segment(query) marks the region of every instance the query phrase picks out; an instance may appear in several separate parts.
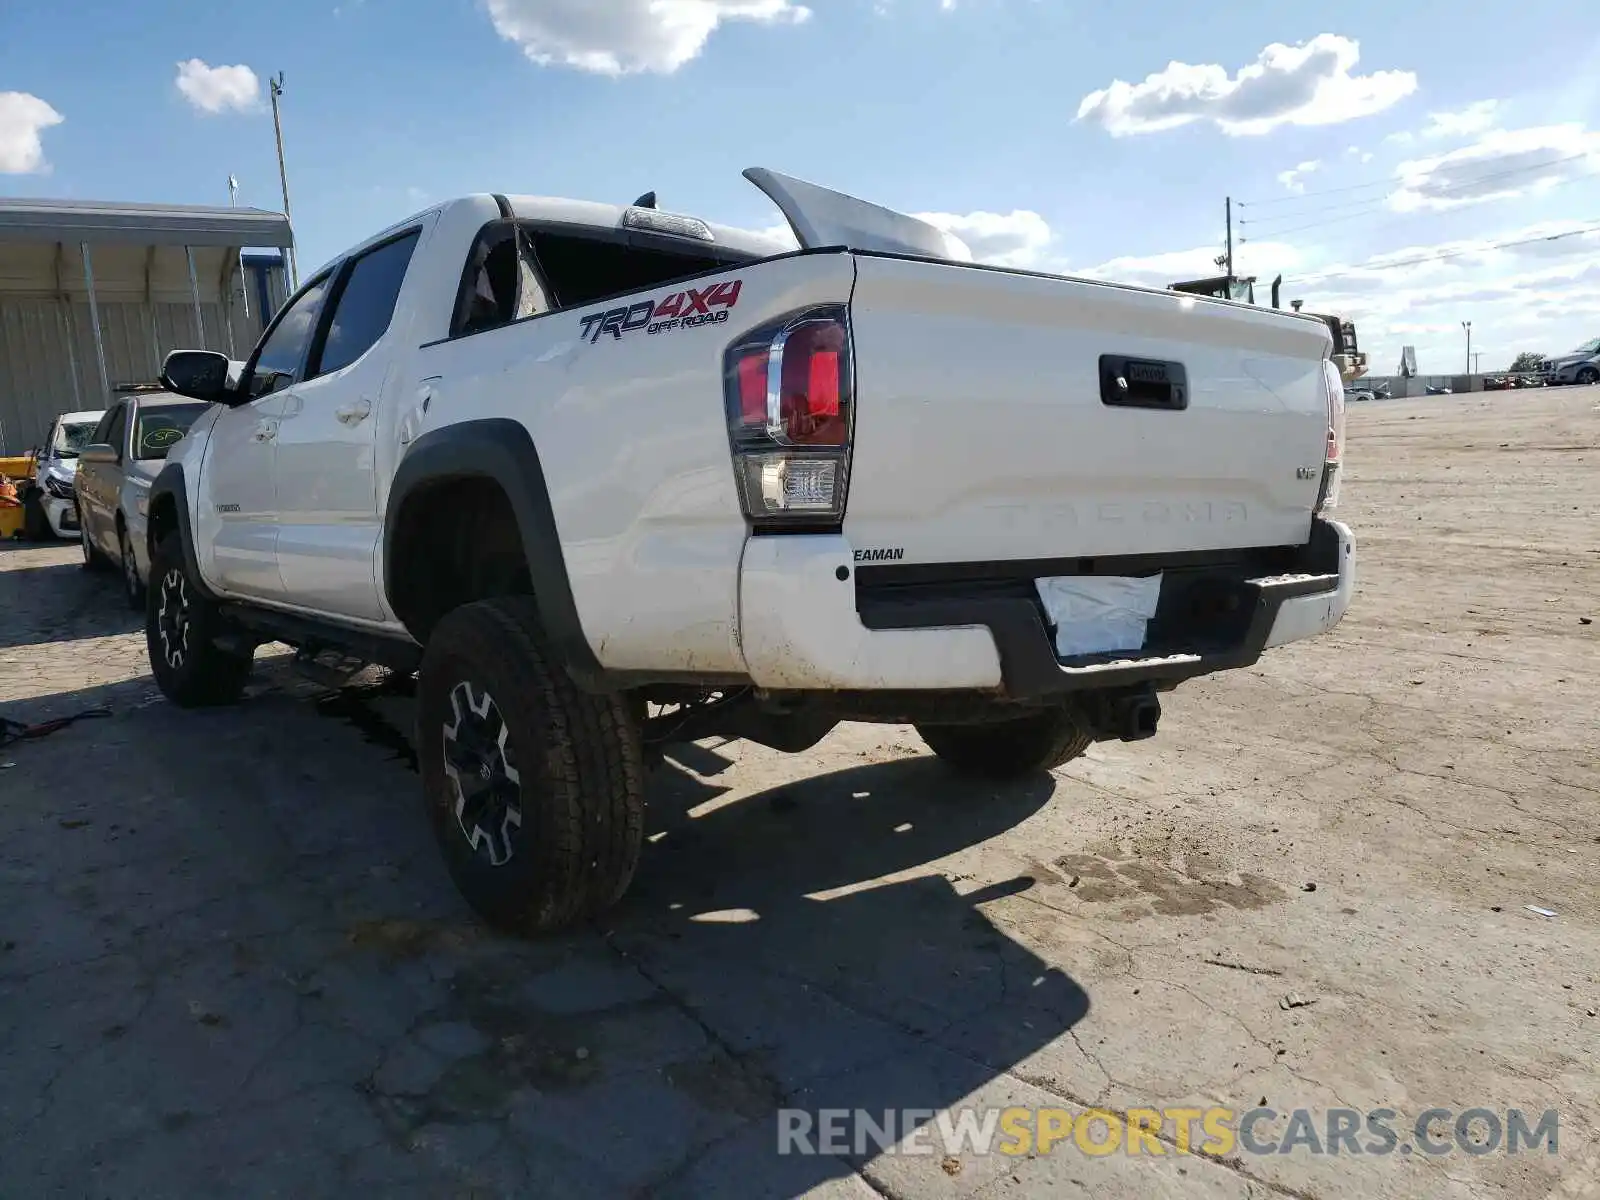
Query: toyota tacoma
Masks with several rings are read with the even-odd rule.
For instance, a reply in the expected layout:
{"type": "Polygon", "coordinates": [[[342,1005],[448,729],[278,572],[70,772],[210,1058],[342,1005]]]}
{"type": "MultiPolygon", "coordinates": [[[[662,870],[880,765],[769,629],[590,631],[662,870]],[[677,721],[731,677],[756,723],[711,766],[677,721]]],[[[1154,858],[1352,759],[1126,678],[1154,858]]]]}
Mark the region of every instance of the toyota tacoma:
{"type": "Polygon", "coordinates": [[[1266,649],[1326,632],[1342,619],[1354,584],[1352,534],[1331,516],[1338,497],[1345,400],[1327,325],[1315,318],[1186,294],[974,264],[964,243],[930,224],[769,170],[745,172],[787,218],[793,245],[658,209],[651,194],[628,206],[484,194],[439,204],[375,236],[315,273],[281,309],[245,363],[197,350],[168,355],[162,386],[212,405],[174,448],[149,493],[147,638],[153,673],[165,695],[182,707],[229,703],[242,694],[258,644],[288,642],[308,671],[335,684],[363,663],[417,676],[416,743],[425,798],[446,861],[465,898],[491,923],[523,931],[553,929],[606,908],[626,890],[642,849],[646,770],[665,743],[723,735],[800,753],[843,720],[908,723],[955,771],[994,779],[1050,770],[1100,741],[1153,735],[1162,693],[1190,678],[1254,663],[1266,649]]]}

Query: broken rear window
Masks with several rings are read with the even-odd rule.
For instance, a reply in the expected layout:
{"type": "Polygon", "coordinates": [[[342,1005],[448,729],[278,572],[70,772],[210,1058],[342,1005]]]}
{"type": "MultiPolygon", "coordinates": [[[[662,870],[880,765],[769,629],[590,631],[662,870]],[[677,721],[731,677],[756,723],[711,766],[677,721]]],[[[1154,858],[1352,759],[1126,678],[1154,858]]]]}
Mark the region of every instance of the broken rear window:
{"type": "Polygon", "coordinates": [[[686,277],[756,261],[755,257],[732,251],[711,252],[692,244],[681,247],[661,244],[664,239],[631,238],[631,243],[608,237],[591,237],[530,229],[532,240],[549,291],[558,307],[581,307],[618,295],[652,288],[686,277]]]}

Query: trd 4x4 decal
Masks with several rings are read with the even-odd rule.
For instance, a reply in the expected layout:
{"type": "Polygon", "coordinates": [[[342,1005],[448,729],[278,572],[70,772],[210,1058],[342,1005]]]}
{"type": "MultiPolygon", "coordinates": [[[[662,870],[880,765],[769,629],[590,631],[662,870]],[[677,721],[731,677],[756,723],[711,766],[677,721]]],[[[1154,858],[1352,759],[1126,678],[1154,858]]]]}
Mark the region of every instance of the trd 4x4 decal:
{"type": "Polygon", "coordinates": [[[721,324],[728,320],[730,311],[737,303],[742,287],[742,280],[735,279],[712,284],[702,289],[690,288],[670,294],[660,301],[646,300],[626,306],[584,316],[580,322],[580,336],[593,343],[607,333],[620,340],[623,335],[643,329],[652,335],[675,329],[690,329],[709,324],[721,324]]]}

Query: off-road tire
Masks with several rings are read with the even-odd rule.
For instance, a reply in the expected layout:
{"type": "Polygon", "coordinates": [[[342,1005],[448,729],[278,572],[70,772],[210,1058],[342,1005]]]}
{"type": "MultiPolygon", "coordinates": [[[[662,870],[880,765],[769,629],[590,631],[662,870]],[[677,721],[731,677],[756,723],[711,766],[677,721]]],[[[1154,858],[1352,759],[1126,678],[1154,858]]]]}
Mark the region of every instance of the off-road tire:
{"type": "Polygon", "coordinates": [[[1093,740],[1081,719],[1068,708],[1060,707],[1009,720],[959,725],[918,724],[915,728],[927,746],[959,774],[995,780],[1016,779],[1051,770],[1081,755],[1093,740]]]}
{"type": "Polygon", "coordinates": [[[119,521],[118,534],[123,591],[126,602],[132,611],[144,611],[147,603],[147,587],[138,578],[136,560],[126,527],[122,526],[119,521]]]}
{"type": "Polygon", "coordinates": [[[556,930],[605,910],[623,896],[635,873],[643,843],[645,771],[638,724],[626,697],[584,693],[551,658],[531,597],[508,596],[469,603],[448,613],[431,632],[420,668],[417,692],[417,747],[430,818],[453,881],[473,909],[491,925],[520,935],[556,930]],[[464,725],[463,704],[478,715],[472,746],[482,750],[479,776],[462,767],[464,738],[451,735],[464,725]],[[517,777],[499,808],[482,807],[481,779],[499,789],[510,774],[517,777]],[[504,815],[507,802],[515,807],[519,821],[513,831],[504,815]]]}
{"type": "Polygon", "coordinates": [[[147,648],[152,673],[165,698],[183,708],[197,708],[232,704],[239,699],[252,670],[253,656],[224,649],[214,641],[222,629],[216,605],[202,596],[187,572],[180,535],[174,531],[162,539],[152,553],[150,581],[146,596],[146,626],[147,648]],[[182,630],[172,627],[182,618],[182,630]]]}
{"type": "Polygon", "coordinates": [[[1576,382],[1580,385],[1588,386],[1600,381],[1600,370],[1592,366],[1587,366],[1577,371],[1576,382]]]}

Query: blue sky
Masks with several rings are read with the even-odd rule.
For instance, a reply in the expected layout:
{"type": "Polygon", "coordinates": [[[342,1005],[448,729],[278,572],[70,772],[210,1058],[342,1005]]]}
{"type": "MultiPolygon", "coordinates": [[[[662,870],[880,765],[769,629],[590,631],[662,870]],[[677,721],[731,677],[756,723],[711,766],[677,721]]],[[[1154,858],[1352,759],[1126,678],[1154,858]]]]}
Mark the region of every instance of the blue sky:
{"type": "Polygon", "coordinates": [[[623,201],[654,188],[664,207],[758,228],[777,216],[738,171],[763,164],[911,212],[936,214],[984,259],[1161,285],[1207,272],[1221,245],[1224,196],[1240,200],[1237,261],[1243,272],[1285,275],[1285,296],[1355,317],[1377,373],[1393,370],[1403,344],[1415,344],[1424,372],[1461,369],[1467,319],[1485,369],[1503,367],[1517,350],[1559,351],[1600,333],[1600,230],[1600,189],[1600,35],[1593,11],[1573,0],[1527,0],[1510,10],[1403,0],[1354,0],[1332,7],[1239,0],[1223,6],[1165,0],[655,0],[281,0],[276,4],[12,0],[0,10],[0,194],[225,203],[227,174],[240,178],[240,203],[281,207],[265,79],[286,72],[284,119],[295,220],[305,267],[432,201],[471,191],[527,192],[623,201]]]}

